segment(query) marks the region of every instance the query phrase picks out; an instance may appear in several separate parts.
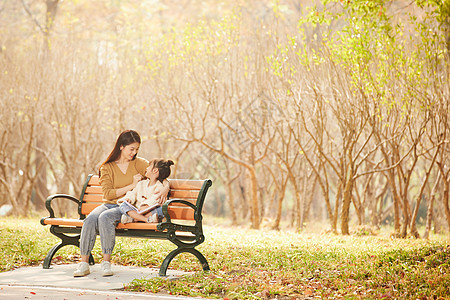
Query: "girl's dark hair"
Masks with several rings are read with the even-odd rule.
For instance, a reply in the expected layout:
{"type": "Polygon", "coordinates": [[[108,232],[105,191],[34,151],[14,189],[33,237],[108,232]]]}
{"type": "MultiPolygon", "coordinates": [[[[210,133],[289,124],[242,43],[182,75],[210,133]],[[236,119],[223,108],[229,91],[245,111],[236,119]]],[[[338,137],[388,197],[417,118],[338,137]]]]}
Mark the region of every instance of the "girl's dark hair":
{"type": "Polygon", "coordinates": [[[163,182],[163,180],[170,176],[171,171],[170,166],[175,164],[174,163],[172,160],[158,159],[153,159],[150,161],[150,165],[154,167],[152,168],[158,168],[159,172],[159,175],[157,179],[161,182],[163,182]]]}
{"type": "MultiPolygon", "coordinates": [[[[105,162],[102,163],[100,167],[107,163],[115,161],[119,159],[121,154],[121,148],[136,142],[140,144],[141,140],[140,136],[136,131],[132,130],[124,130],[118,137],[114,147],[105,162]]],[[[133,157],[133,161],[135,159],[137,154],[133,157]]]]}

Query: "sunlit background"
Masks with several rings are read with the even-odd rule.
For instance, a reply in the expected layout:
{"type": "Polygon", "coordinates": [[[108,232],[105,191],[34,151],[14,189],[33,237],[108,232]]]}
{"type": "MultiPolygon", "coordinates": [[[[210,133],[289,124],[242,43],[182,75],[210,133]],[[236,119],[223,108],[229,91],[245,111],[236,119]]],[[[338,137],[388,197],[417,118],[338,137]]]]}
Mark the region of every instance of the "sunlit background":
{"type": "MultiPolygon", "coordinates": [[[[136,129],[143,139],[139,155],[145,158],[164,157],[176,161],[172,178],[211,178],[214,183],[207,199],[206,214],[224,219],[231,224],[263,228],[307,230],[319,222],[333,231],[345,234],[362,227],[374,228],[390,225],[397,236],[427,236],[430,231],[448,232],[450,227],[449,192],[450,177],[449,112],[449,1],[287,1],[113,0],[0,0],[0,214],[38,215],[48,195],[56,192],[78,195],[87,174],[98,172],[98,166],[110,152],[119,133],[125,129],[136,129]]],[[[72,206],[59,203],[60,215],[77,213],[72,206]]]]}

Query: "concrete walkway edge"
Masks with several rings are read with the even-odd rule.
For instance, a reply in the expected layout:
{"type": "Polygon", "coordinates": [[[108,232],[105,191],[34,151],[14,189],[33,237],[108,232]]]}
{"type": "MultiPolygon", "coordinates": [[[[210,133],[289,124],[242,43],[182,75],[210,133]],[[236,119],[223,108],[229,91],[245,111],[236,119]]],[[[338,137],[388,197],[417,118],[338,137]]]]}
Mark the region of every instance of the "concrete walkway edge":
{"type": "MultiPolygon", "coordinates": [[[[159,269],[151,268],[144,268],[116,265],[112,265],[113,276],[103,277],[101,273],[101,268],[100,263],[90,267],[91,273],[84,277],[73,277],[73,272],[76,268],[76,264],[65,264],[63,265],[53,265],[51,269],[43,269],[42,266],[30,267],[24,267],[11,271],[0,273],[0,299],[92,299],[93,294],[97,300],[104,299],[137,299],[141,298],[154,299],[202,299],[158,294],[126,292],[122,290],[125,285],[136,279],[142,279],[155,277],[159,277],[159,269]]],[[[174,270],[168,270],[166,279],[170,280],[174,280],[190,273],[174,270]]]]}

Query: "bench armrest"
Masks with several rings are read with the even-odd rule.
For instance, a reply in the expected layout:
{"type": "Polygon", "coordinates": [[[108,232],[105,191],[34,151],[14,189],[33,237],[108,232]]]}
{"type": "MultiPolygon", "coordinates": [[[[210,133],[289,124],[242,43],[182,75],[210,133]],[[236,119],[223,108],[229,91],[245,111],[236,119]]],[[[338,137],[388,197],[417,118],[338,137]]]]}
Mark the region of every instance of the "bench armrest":
{"type": "Polygon", "coordinates": [[[162,210],[167,222],[171,222],[171,220],[170,216],[168,212],[169,205],[173,204],[174,203],[181,203],[186,205],[190,207],[195,210],[197,209],[196,205],[193,204],[185,200],[181,199],[173,198],[175,199],[170,199],[165,202],[162,206],[162,210]]]}
{"type": "Polygon", "coordinates": [[[51,206],[52,201],[55,199],[59,198],[71,200],[79,205],[80,204],[80,200],[70,195],[64,194],[56,194],[49,196],[46,200],[45,205],[50,214],[49,218],[54,218],[55,216],[53,208],[51,206]]]}

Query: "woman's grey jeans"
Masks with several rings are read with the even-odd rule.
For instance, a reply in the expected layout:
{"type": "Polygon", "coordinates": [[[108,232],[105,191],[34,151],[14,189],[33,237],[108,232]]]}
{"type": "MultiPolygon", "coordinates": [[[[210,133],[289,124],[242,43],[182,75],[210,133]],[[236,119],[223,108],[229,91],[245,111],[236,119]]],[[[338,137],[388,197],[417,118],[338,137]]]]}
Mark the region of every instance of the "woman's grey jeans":
{"type": "Polygon", "coordinates": [[[120,222],[122,214],[117,204],[102,204],[92,211],[83,222],[82,231],[81,229],[80,245],[81,255],[90,255],[95,243],[97,234],[100,234],[101,245],[103,254],[112,254],[115,244],[115,229],[118,223],[120,222]]]}

